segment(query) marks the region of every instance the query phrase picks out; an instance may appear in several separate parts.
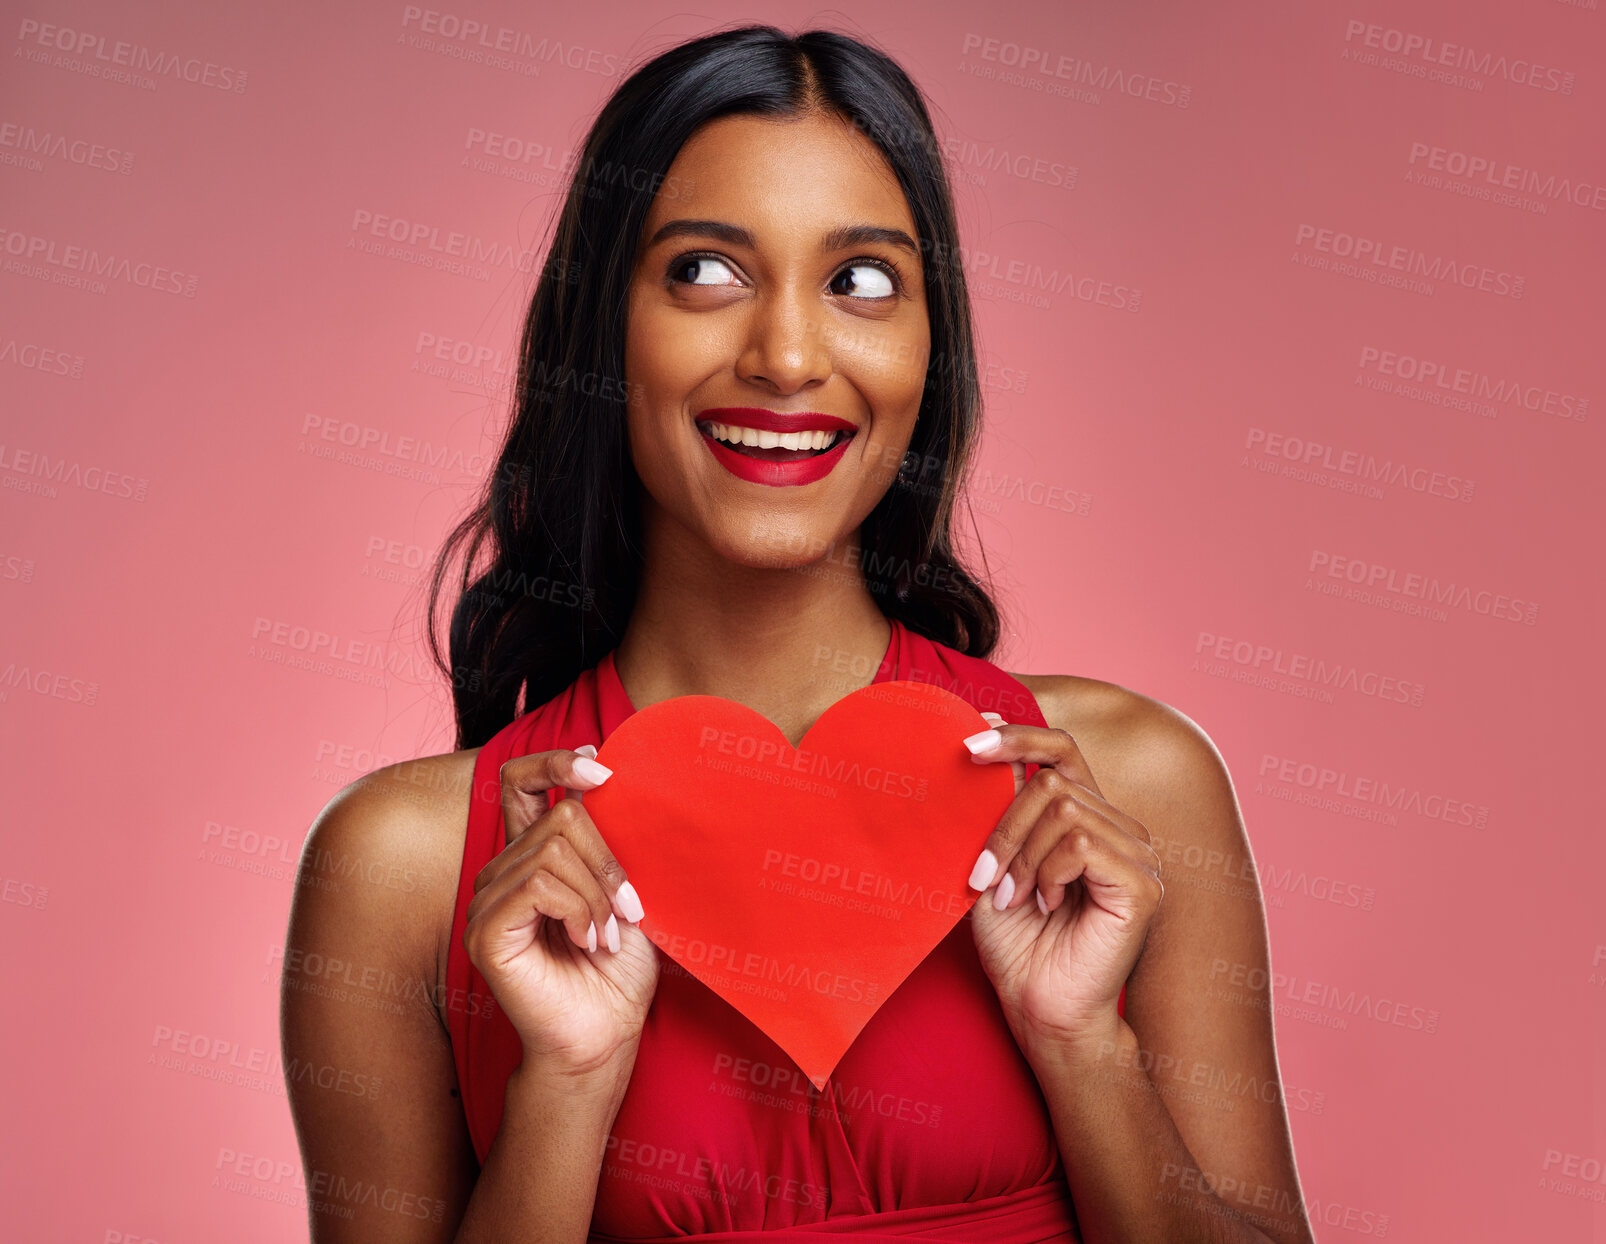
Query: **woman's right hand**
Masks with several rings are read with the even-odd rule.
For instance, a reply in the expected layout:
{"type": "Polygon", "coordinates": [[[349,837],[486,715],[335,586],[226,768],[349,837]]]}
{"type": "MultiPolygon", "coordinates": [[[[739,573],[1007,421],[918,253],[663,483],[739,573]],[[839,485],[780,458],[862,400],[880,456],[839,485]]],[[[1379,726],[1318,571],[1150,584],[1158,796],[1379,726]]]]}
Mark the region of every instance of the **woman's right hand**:
{"type": "Polygon", "coordinates": [[[468,909],[464,947],[522,1039],[526,1059],[576,1073],[603,1069],[638,1042],[658,978],[657,949],[636,925],[643,915],[640,900],[575,793],[598,787],[610,772],[594,761],[595,747],[578,750],[549,750],[510,760],[500,768],[501,800],[507,846],[478,872],[468,909]],[[548,810],[548,791],[556,786],[571,792],[548,810]]]}

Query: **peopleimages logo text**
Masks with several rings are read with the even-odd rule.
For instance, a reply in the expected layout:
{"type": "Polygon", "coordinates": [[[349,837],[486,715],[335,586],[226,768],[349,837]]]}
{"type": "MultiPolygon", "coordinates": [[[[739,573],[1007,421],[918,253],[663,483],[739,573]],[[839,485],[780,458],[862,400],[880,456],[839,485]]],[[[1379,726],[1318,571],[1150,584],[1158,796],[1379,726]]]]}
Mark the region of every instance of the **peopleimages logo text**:
{"type": "Polygon", "coordinates": [[[1346,25],[1345,41],[1424,63],[1496,78],[1547,92],[1572,95],[1576,77],[1574,72],[1545,66],[1529,59],[1484,51],[1465,45],[1438,40],[1426,35],[1351,18],[1346,25]]]}

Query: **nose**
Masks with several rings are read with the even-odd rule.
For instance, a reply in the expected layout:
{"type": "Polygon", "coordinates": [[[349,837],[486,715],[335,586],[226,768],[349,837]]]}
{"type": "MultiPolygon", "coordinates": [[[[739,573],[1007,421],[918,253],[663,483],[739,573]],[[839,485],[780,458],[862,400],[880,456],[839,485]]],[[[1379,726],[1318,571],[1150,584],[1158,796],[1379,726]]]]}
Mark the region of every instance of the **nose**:
{"type": "Polygon", "coordinates": [[[753,301],[744,345],[736,363],[736,372],[742,379],[771,388],[778,394],[789,394],[823,382],[833,373],[831,353],[822,328],[822,322],[812,307],[810,297],[801,290],[773,286],[753,301]]]}

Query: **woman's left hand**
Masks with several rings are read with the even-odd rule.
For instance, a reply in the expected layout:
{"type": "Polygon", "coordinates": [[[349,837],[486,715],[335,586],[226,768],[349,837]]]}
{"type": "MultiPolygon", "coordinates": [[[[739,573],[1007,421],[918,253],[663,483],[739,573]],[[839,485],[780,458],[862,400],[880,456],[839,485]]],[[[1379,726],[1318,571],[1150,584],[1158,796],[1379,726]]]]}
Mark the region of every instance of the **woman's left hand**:
{"type": "Polygon", "coordinates": [[[1119,1030],[1119,995],[1139,956],[1150,923],[1161,900],[1160,861],[1143,824],[1112,806],[1103,796],[1072,736],[1061,729],[1004,724],[998,714],[983,714],[996,727],[997,743],[973,755],[977,763],[1012,762],[1018,793],[987,842],[969,884],[982,892],[971,911],[977,951],[1019,1045],[1028,1055],[1096,1044],[1119,1030]],[[1024,763],[1042,766],[1029,780],[1024,778],[1024,763]]]}

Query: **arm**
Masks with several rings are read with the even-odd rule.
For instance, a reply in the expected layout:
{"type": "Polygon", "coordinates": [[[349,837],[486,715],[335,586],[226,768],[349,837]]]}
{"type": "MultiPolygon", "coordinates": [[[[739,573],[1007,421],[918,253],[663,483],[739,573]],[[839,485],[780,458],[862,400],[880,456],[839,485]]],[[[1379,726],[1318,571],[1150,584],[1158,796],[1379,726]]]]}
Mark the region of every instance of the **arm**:
{"type": "Polygon", "coordinates": [[[579,1078],[522,1066],[508,1082],[504,1123],[479,1171],[460,1100],[450,1041],[433,1001],[440,915],[454,903],[460,838],[447,828],[466,822],[468,780],[418,783],[383,770],[344,789],[321,813],[308,836],[289,921],[281,997],[281,1038],[290,1102],[305,1169],[312,1240],[317,1244],[351,1244],[378,1239],[412,1244],[483,1240],[582,1243],[587,1237],[605,1141],[628,1083],[630,1066],[619,1064],[579,1078]],[[388,885],[368,878],[420,878],[417,886],[388,885]]]}
{"type": "Polygon", "coordinates": [[[1080,1223],[1088,1243],[1314,1244],[1303,1202],[1275,1051],[1269,953],[1264,907],[1243,822],[1227,768],[1209,737],[1185,715],[1149,698],[1122,691],[1122,709],[1098,728],[1079,722],[1084,752],[1112,802],[1143,822],[1162,861],[1164,892],[1127,985],[1126,1014],[1076,1047],[1026,1050],[1049,1105],[1080,1223]],[[1260,985],[1248,990],[1218,988],[1225,963],[1234,979],[1260,985]]]}
{"type": "Polygon", "coordinates": [[[1087,1244],[1147,1240],[1176,1244],[1313,1244],[1295,1180],[1277,1184],[1242,1178],[1194,1157],[1158,1087],[1143,1068],[1150,1062],[1133,1029],[1123,1022],[1095,1049],[1038,1053],[1030,1059],[1045,1093],[1061,1152],[1074,1157],[1064,1165],[1087,1244]]]}
{"type": "Polygon", "coordinates": [[[629,1081],[629,1065],[584,1078],[522,1066],[508,1079],[504,1119],[456,1236],[449,1237],[457,1244],[524,1242],[528,1244],[586,1243],[606,1144],[629,1081]]]}

